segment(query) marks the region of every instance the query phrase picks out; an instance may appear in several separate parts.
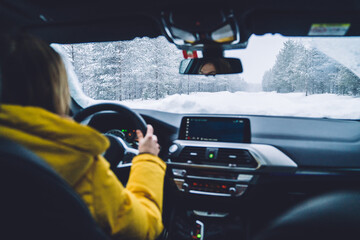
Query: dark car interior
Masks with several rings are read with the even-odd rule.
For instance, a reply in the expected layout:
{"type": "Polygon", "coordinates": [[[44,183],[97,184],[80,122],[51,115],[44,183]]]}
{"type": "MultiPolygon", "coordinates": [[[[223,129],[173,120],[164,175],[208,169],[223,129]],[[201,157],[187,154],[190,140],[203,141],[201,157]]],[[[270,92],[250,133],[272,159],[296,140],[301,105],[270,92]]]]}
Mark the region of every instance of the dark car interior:
{"type": "Polygon", "coordinates": [[[39,239],[110,239],[93,220],[87,207],[82,200],[66,182],[49,166],[44,161],[28,150],[18,144],[2,138],[0,139],[1,177],[1,186],[3,193],[1,200],[1,222],[3,226],[1,236],[8,239],[24,239],[29,237],[39,239]],[[11,180],[11,184],[7,183],[11,180]]]}
{"type": "MultiPolygon", "coordinates": [[[[159,239],[341,239],[358,239],[360,231],[357,225],[360,217],[360,124],[358,120],[342,120],[336,119],[227,114],[184,114],[141,109],[131,109],[118,104],[100,104],[84,109],[73,99],[71,112],[77,121],[88,124],[108,136],[111,141],[111,147],[105,155],[110,162],[112,169],[125,186],[128,177],[132,158],[137,152],[132,143],[133,139],[110,130],[125,128],[146,130],[146,124],[152,124],[161,146],[160,156],[167,164],[167,172],[165,180],[163,221],[165,229],[159,239]]],[[[344,37],[360,36],[360,2],[355,0],[327,1],[244,0],[178,1],[123,1],[107,0],[99,1],[67,0],[57,1],[0,0],[0,29],[2,33],[19,31],[33,34],[51,43],[74,43],[128,40],[144,36],[154,38],[163,35],[171,42],[178,45],[167,31],[168,24],[190,31],[205,32],[218,23],[223,13],[231,13],[231,19],[238,29],[237,42],[232,45],[215,45],[221,49],[245,48],[251,34],[279,33],[285,36],[308,36],[312,23],[350,23],[351,26],[344,37]]],[[[55,239],[36,234],[45,231],[60,231],[24,217],[27,213],[21,206],[21,201],[13,201],[7,197],[20,198],[22,191],[28,191],[39,179],[21,189],[21,183],[7,184],[5,180],[13,176],[9,172],[31,179],[20,166],[25,159],[37,162],[41,161],[25,150],[20,151],[8,146],[5,139],[1,144],[2,188],[8,186],[1,200],[2,207],[17,204],[9,208],[28,222],[19,222],[26,225],[30,240],[34,235],[41,239],[55,239]],[[6,163],[6,158],[19,162],[17,167],[6,163]]],[[[71,220],[83,224],[94,231],[94,239],[108,239],[88,218],[87,211],[77,214],[74,209],[74,216],[84,216],[83,220],[71,220]]],[[[70,230],[64,239],[90,239],[89,237],[70,230]]],[[[9,230],[16,221],[10,216],[11,220],[2,219],[2,227],[9,230]]],[[[84,207],[75,196],[66,206],[84,207]]],[[[38,173],[39,169],[29,167],[34,176],[48,173],[38,173]]],[[[185,44],[177,47],[181,49],[198,49],[185,44]]],[[[30,191],[35,197],[43,189],[30,191]]],[[[58,229],[66,229],[59,220],[58,229]]],[[[56,214],[67,214],[62,210],[58,210],[56,214]]],[[[42,204],[38,204],[33,207],[41,208],[42,204]]],[[[13,235],[10,239],[20,239],[13,235]]],[[[47,201],[39,197],[39,201],[47,201]]]]}

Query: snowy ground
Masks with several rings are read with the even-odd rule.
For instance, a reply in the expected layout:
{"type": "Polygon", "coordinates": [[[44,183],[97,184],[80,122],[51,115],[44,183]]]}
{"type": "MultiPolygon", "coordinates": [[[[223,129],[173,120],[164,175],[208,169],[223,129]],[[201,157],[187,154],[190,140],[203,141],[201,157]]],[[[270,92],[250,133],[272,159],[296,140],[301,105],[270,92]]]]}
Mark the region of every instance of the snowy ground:
{"type": "Polygon", "coordinates": [[[139,100],[120,102],[132,108],[145,109],[151,109],[170,112],[181,113],[217,113],[240,114],[268,115],[289,116],[318,117],[349,119],[360,119],[360,98],[345,96],[339,96],[332,94],[324,94],[305,96],[305,93],[293,93],[281,94],[273,92],[238,92],[234,93],[226,92],[219,92],[215,93],[198,93],[187,95],[174,95],[158,100],[139,100]]]}

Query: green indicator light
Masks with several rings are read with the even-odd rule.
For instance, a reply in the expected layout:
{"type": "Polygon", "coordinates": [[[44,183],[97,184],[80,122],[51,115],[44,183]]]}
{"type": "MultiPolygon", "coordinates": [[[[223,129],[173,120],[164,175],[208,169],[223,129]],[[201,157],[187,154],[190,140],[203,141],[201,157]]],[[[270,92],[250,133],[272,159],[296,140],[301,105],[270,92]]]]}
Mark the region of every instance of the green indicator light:
{"type": "Polygon", "coordinates": [[[122,129],[121,131],[124,132],[126,130],[122,129]]]}
{"type": "Polygon", "coordinates": [[[209,156],[210,159],[214,158],[214,154],[210,153],[209,156]]]}
{"type": "Polygon", "coordinates": [[[201,238],[201,234],[197,234],[197,238],[201,239],[199,238],[201,238]]]}

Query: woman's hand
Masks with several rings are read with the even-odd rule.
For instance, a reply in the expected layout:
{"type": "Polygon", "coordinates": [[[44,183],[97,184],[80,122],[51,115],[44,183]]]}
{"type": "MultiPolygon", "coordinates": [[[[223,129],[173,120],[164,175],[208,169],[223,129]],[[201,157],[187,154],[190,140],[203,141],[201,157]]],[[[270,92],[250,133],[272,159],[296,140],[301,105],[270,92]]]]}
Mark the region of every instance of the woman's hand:
{"type": "Polygon", "coordinates": [[[159,147],[157,136],[153,134],[154,130],[152,126],[151,125],[147,125],[147,131],[145,138],[140,130],[136,130],[137,135],[139,143],[139,148],[138,146],[139,154],[145,153],[148,153],[158,156],[160,149],[160,145],[159,147]]]}

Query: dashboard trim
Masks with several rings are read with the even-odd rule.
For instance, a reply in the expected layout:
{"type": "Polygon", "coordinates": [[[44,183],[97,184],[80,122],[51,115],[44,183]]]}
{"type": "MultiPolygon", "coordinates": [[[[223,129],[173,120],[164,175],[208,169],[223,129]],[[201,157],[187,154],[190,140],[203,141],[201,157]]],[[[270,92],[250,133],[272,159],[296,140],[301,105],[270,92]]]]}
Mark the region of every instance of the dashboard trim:
{"type": "MultiPolygon", "coordinates": [[[[263,144],[231,143],[217,142],[197,141],[179,140],[175,140],[173,143],[182,147],[193,147],[216,148],[223,148],[240,149],[247,150],[254,158],[257,161],[258,165],[256,168],[247,167],[227,166],[220,166],[204,164],[185,163],[175,162],[169,159],[167,163],[169,166],[180,167],[192,167],[204,169],[233,170],[251,173],[258,172],[258,171],[265,172],[273,171],[284,172],[295,172],[297,168],[297,164],[286,155],[278,149],[273,146],[263,144]]],[[[176,155],[173,156],[176,158],[176,155]]]]}

